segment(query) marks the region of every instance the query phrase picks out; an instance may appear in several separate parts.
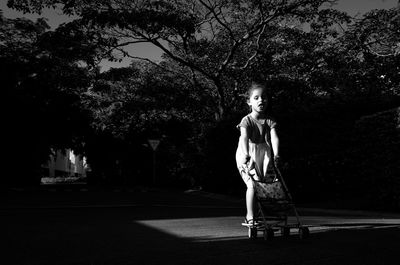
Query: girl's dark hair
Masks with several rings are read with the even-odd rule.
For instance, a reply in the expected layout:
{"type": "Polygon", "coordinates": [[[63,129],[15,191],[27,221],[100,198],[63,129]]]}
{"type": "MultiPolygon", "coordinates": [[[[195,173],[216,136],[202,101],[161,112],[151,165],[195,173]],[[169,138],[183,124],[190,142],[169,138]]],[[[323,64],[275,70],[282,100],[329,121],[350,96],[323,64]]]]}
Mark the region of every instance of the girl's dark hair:
{"type": "Polygon", "coordinates": [[[261,89],[265,90],[265,93],[266,91],[268,95],[268,92],[266,88],[266,85],[262,83],[256,82],[252,82],[249,87],[247,91],[246,97],[248,98],[246,99],[249,99],[252,93],[255,89],[261,89]]]}
{"type": "Polygon", "coordinates": [[[257,89],[262,89],[267,96],[267,111],[268,113],[271,109],[272,105],[272,99],[270,91],[267,88],[266,84],[259,82],[252,82],[249,87],[246,94],[246,99],[249,100],[251,96],[253,91],[257,89]]]}

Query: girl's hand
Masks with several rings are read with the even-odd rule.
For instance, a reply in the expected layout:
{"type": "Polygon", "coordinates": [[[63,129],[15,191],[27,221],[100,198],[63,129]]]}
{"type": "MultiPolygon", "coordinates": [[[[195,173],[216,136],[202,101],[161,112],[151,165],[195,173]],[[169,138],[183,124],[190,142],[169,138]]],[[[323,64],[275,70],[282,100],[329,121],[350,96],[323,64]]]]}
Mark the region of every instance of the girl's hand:
{"type": "Polygon", "coordinates": [[[249,164],[249,163],[251,159],[252,158],[248,155],[246,155],[245,158],[245,163],[243,164],[249,164]]]}
{"type": "Polygon", "coordinates": [[[255,162],[251,157],[248,162],[247,161],[246,165],[249,171],[255,169],[255,162]]]}
{"type": "Polygon", "coordinates": [[[282,162],[280,156],[274,156],[274,160],[275,168],[276,166],[279,170],[281,168],[282,164],[282,162]]]}
{"type": "Polygon", "coordinates": [[[249,157],[251,156],[242,156],[238,159],[237,163],[238,161],[238,165],[242,165],[247,167],[251,158],[249,157]]]}
{"type": "Polygon", "coordinates": [[[253,161],[252,161],[250,156],[247,156],[243,157],[243,158],[241,162],[242,162],[241,165],[242,163],[242,168],[246,170],[247,172],[252,169],[253,161]]]}

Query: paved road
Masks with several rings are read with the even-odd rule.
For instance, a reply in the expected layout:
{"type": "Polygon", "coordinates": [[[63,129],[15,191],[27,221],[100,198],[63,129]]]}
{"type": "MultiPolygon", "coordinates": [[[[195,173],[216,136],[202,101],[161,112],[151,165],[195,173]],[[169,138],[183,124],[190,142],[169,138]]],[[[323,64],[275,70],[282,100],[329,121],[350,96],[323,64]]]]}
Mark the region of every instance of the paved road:
{"type": "Polygon", "coordinates": [[[247,239],[247,231],[240,225],[244,215],[243,201],[200,192],[186,193],[175,191],[147,190],[79,192],[65,191],[15,191],[4,194],[0,206],[0,217],[2,221],[1,241],[2,249],[0,264],[86,264],[90,265],[107,264],[274,264],[400,264],[399,244],[400,240],[400,215],[349,211],[330,211],[318,209],[299,208],[303,223],[310,226],[311,236],[308,240],[299,240],[295,230],[289,238],[282,237],[277,233],[273,241],[265,241],[260,238],[253,240],[247,239]]]}

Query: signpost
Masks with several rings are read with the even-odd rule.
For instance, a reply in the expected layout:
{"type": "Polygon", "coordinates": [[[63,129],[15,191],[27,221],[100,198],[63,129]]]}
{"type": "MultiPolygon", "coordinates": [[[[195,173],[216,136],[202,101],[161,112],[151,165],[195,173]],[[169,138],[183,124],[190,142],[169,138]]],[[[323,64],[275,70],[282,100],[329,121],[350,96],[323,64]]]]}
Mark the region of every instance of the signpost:
{"type": "Polygon", "coordinates": [[[153,151],[153,185],[157,184],[156,183],[156,150],[160,142],[160,140],[156,139],[148,139],[148,142],[153,151]]]}
{"type": "Polygon", "coordinates": [[[160,140],[156,139],[150,139],[148,140],[150,147],[151,145],[151,147],[154,152],[157,148],[160,142],[160,140]]]}

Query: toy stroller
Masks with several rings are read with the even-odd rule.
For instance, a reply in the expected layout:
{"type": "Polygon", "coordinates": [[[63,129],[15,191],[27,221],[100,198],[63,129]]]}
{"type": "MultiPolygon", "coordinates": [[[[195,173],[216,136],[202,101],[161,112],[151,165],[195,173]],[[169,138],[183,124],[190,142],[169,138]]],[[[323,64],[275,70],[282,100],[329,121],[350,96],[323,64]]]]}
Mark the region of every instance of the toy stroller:
{"type": "Polygon", "coordinates": [[[248,174],[254,184],[256,204],[258,207],[258,213],[252,224],[242,224],[248,228],[248,238],[256,238],[258,231],[263,231],[263,236],[265,240],[269,240],[273,238],[276,230],[280,231],[282,235],[286,237],[290,235],[291,228],[298,229],[299,238],[304,239],[309,236],[309,228],[301,224],[299,216],[294,204],[290,193],[278,168],[273,162],[269,164],[273,164],[268,167],[267,173],[264,179],[258,179],[258,178],[254,170],[250,170],[248,166],[244,165],[240,170],[242,174],[248,174]],[[296,222],[292,224],[288,224],[288,214],[293,213],[296,218],[296,222]]]}

